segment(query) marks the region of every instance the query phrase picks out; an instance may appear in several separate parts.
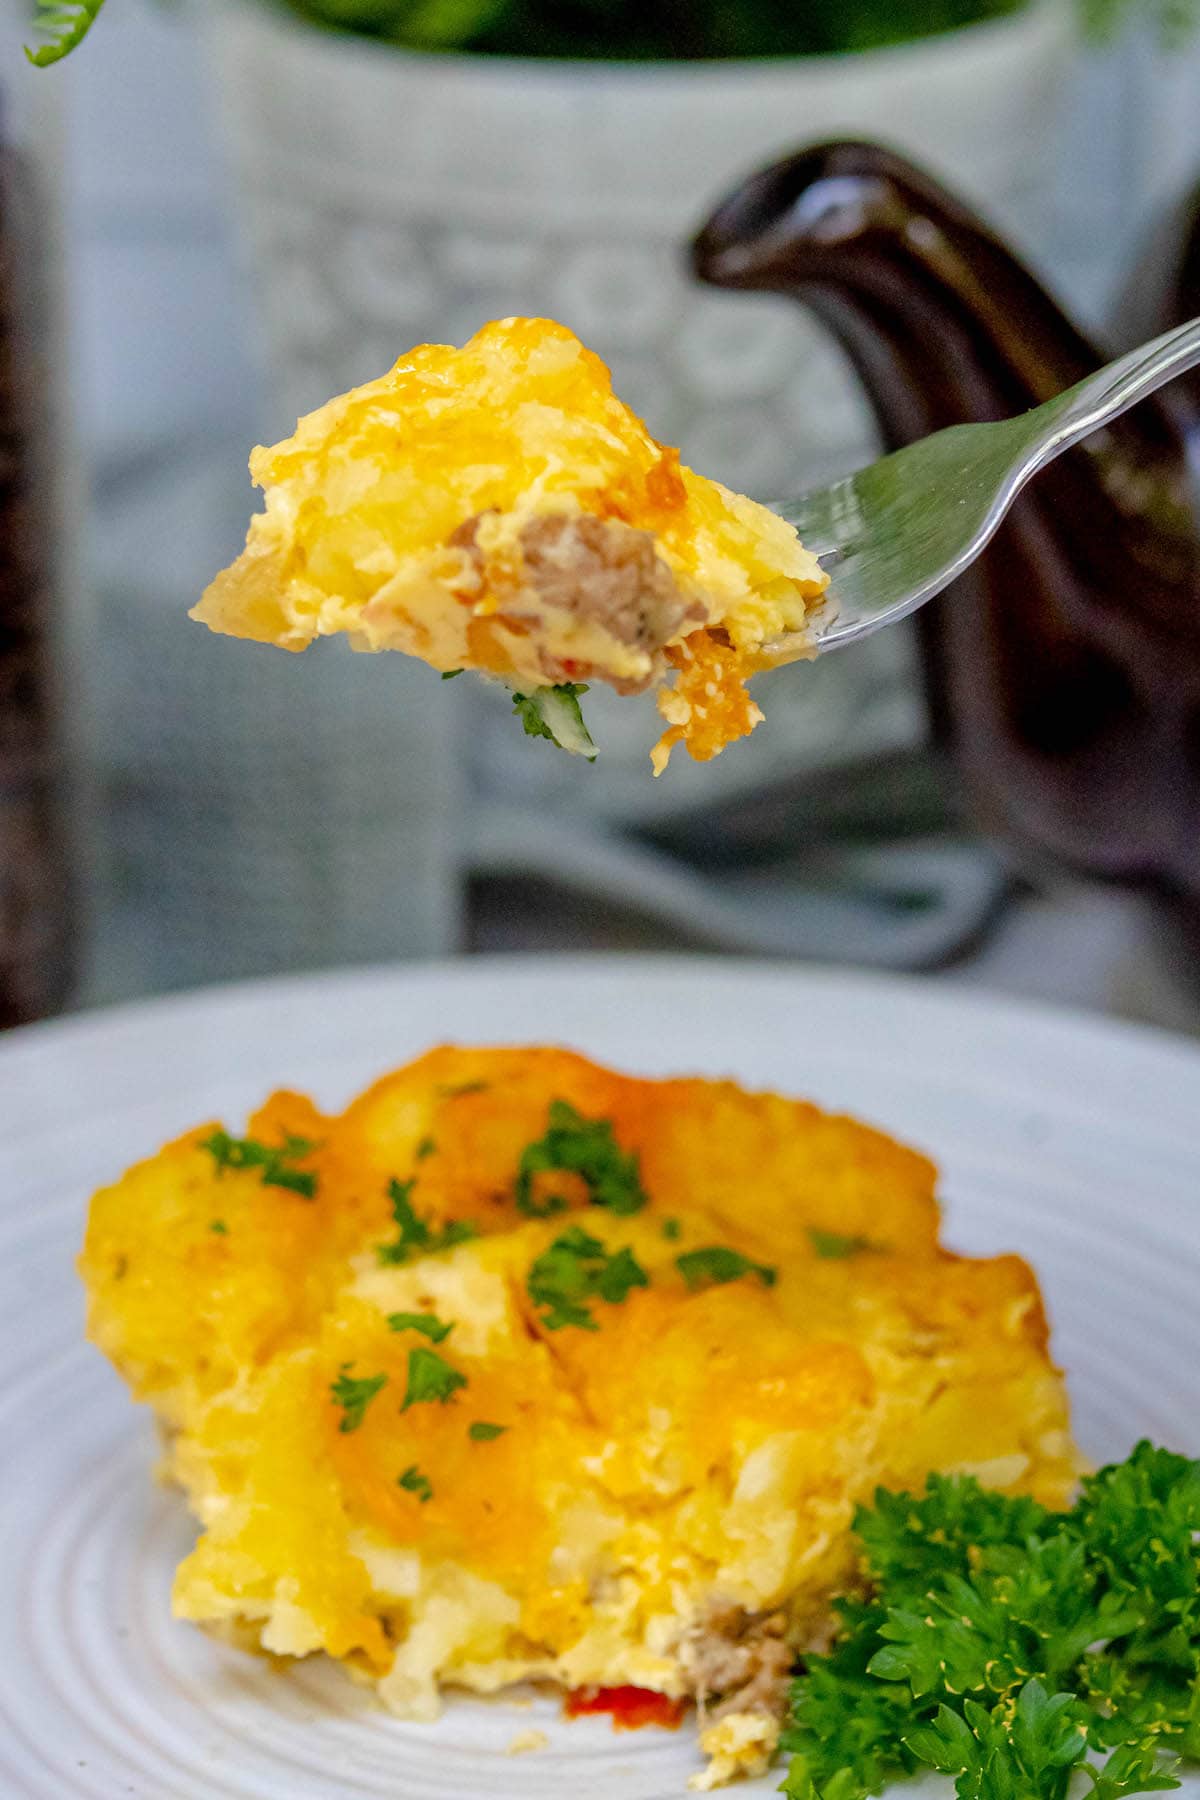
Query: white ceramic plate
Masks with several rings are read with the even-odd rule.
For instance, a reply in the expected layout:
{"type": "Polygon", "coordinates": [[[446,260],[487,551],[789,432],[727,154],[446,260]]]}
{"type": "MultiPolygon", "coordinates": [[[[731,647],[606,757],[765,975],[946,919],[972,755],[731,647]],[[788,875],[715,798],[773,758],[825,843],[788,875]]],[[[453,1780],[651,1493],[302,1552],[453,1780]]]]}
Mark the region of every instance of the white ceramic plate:
{"type": "MultiPolygon", "coordinates": [[[[170,1619],[171,1570],[192,1537],[181,1501],[149,1480],[155,1454],[150,1424],[82,1336],[81,1299],[72,1268],[89,1191],[170,1135],[214,1114],[238,1122],[272,1085],[310,1087],[324,1103],[341,1103],[372,1076],[438,1041],[562,1041],[633,1070],[721,1072],[857,1112],[933,1153],[943,1167],[949,1241],[972,1252],[1021,1249],[1041,1274],[1085,1449],[1097,1460],[1122,1456],[1141,1434],[1196,1455],[1200,1440],[1200,1051],[1163,1036],[908,982],[727,961],[600,960],[473,962],[440,968],[350,974],[220,990],[35,1029],[0,1042],[0,1445],[0,1796],[12,1800],[330,1800],[368,1795],[398,1800],[681,1800],[696,1760],[687,1732],[615,1735],[603,1719],[561,1724],[550,1701],[451,1702],[438,1725],[410,1726],[384,1715],[334,1669],[312,1662],[282,1675],[170,1619]],[[547,1732],[549,1747],[533,1755],[507,1756],[511,1738],[530,1727],[547,1732]]],[[[738,1792],[770,1793],[778,1776],[738,1792]]]]}

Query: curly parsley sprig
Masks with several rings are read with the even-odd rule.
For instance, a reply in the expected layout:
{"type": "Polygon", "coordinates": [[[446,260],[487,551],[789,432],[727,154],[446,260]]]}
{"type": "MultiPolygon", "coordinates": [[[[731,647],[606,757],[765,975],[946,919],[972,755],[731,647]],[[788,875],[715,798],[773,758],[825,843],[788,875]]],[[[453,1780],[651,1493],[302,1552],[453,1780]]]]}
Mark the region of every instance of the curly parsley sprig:
{"type": "Polygon", "coordinates": [[[1089,1477],[1070,1512],[1049,1512],[1034,1501],[987,1491],[971,1478],[930,1476],[923,1496],[882,1492],[855,1520],[872,1589],[869,1599],[839,1601],[841,1631],[829,1656],[812,1656],[793,1688],[791,1724],[783,1740],[793,1759],[782,1790],[792,1800],[865,1800],[897,1776],[930,1767],[954,1778],[958,1800],[1064,1800],[1073,1775],[1087,1776],[1097,1800],[1179,1786],[1169,1754],[1200,1759],[1200,1463],[1140,1443],[1128,1460],[1089,1477]]]}

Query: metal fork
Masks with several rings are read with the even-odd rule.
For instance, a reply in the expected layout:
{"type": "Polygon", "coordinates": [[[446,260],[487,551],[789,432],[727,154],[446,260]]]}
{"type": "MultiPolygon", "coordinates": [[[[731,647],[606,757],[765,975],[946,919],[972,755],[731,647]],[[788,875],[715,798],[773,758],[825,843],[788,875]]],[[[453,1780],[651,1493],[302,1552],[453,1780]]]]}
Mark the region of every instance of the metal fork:
{"type": "Polygon", "coordinates": [[[825,604],[813,615],[810,633],[779,638],[763,648],[763,662],[777,663],[850,644],[913,613],[962,573],[983,550],[1024,485],[1047,463],[1178,375],[1200,364],[1200,322],[1197,318],[1128,353],[1042,405],[1010,420],[950,427],[879,460],[845,479],[772,508],[794,525],[831,578],[825,604]]]}

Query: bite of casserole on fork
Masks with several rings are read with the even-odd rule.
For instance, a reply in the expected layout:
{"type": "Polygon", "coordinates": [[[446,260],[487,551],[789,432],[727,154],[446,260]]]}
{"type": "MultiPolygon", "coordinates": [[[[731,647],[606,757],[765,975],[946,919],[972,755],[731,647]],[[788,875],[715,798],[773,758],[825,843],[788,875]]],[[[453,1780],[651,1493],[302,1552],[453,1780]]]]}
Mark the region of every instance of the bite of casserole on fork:
{"type": "Polygon", "coordinates": [[[468,668],[510,684],[529,730],[590,754],[576,696],[584,685],[601,681],[625,696],[655,688],[667,728],[653,755],[657,772],[677,741],[702,761],[751,731],[763,716],[745,689],[768,643],[800,633],[828,581],[791,526],[770,510],[687,469],[614,394],[608,370],[567,328],[548,320],[512,318],[485,325],[462,349],[430,344],[415,348],[382,377],[338,398],[301,420],[292,439],[251,457],[251,473],[266,495],[239,559],[213,582],[192,615],[217,631],[302,651],[321,635],[345,634],[356,650],[401,650],[447,675],[468,668]]]}

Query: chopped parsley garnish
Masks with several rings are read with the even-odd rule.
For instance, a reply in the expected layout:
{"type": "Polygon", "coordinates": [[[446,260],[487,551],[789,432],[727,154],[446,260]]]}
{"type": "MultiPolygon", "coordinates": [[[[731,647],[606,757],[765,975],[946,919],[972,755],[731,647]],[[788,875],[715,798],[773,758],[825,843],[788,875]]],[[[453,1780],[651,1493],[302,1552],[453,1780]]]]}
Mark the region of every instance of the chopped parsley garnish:
{"type": "Polygon", "coordinates": [[[757,1263],[734,1249],[723,1246],[711,1246],[683,1253],[676,1258],[676,1265],[690,1290],[695,1291],[706,1286],[727,1284],[752,1274],[766,1287],[773,1286],[777,1279],[777,1270],[770,1266],[757,1263]]]}
{"type": "Polygon", "coordinates": [[[388,1327],[393,1331],[413,1330],[421,1333],[427,1337],[435,1344],[442,1342],[454,1329],[453,1321],[445,1323],[432,1313],[396,1312],[388,1315],[387,1320],[388,1327]]]}
{"type": "Polygon", "coordinates": [[[860,1235],[845,1235],[810,1226],[808,1234],[815,1252],[821,1259],[839,1259],[851,1257],[877,1247],[867,1238],[860,1235]]]}
{"type": "Polygon", "coordinates": [[[342,1365],[335,1381],[331,1384],[330,1391],[333,1401],[344,1410],[339,1430],[344,1433],[357,1430],[363,1422],[367,1406],[386,1384],[387,1376],[383,1373],[368,1377],[354,1378],[348,1373],[354,1364],[347,1362],[342,1365]]]}
{"type": "Polygon", "coordinates": [[[447,1362],[435,1351],[422,1347],[409,1351],[407,1388],[401,1410],[405,1411],[414,1404],[433,1402],[444,1404],[451,1400],[456,1391],[467,1385],[467,1377],[447,1362]]]}
{"type": "Polygon", "coordinates": [[[445,671],[441,672],[441,680],[446,681],[453,680],[459,676],[464,672],[462,668],[445,671]]]}
{"type": "Polygon", "coordinates": [[[557,1099],[550,1102],[546,1135],[524,1148],[519,1163],[515,1189],[516,1209],[527,1217],[545,1217],[568,1208],[564,1196],[552,1194],[540,1200],[534,1194],[535,1177],[546,1172],[569,1172],[579,1175],[588,1189],[590,1204],[606,1207],[619,1217],[637,1213],[648,1201],[641,1184],[638,1155],[623,1152],[615,1140],[612,1122],[606,1119],[587,1120],[570,1103],[557,1099]]]}
{"type": "Polygon", "coordinates": [[[218,1129],[198,1146],[213,1156],[219,1171],[257,1169],[262,1185],[289,1190],[311,1200],[317,1193],[316,1172],[294,1168],[294,1162],[308,1155],[317,1147],[312,1141],[288,1135],[279,1146],[271,1146],[251,1138],[235,1139],[222,1129],[218,1129]]]}
{"type": "Polygon", "coordinates": [[[676,1218],[671,1217],[663,1220],[662,1225],[662,1235],[666,1240],[676,1241],[680,1238],[682,1230],[680,1221],[676,1218]]]}
{"type": "Polygon", "coordinates": [[[289,1157],[303,1158],[320,1148],[320,1143],[297,1134],[285,1133],[282,1139],[282,1148],[289,1157]]]}
{"type": "Polygon", "coordinates": [[[223,1219],[215,1218],[210,1221],[208,1229],[212,1233],[219,1235],[228,1235],[228,1225],[223,1219]]]}
{"type": "Polygon", "coordinates": [[[472,1441],[481,1442],[493,1441],[506,1432],[509,1428],[503,1425],[482,1421],[473,1421],[468,1428],[468,1436],[472,1441]]]}
{"type": "Polygon", "coordinates": [[[436,1141],[430,1136],[424,1136],[417,1145],[414,1154],[415,1161],[419,1162],[424,1160],[434,1153],[436,1149],[436,1141]]]}
{"type": "Polygon", "coordinates": [[[418,1465],[414,1464],[407,1467],[397,1479],[398,1486],[415,1495],[422,1504],[430,1500],[433,1493],[432,1485],[428,1477],[420,1471],[418,1465]]]}
{"type": "Polygon", "coordinates": [[[588,692],[587,684],[569,683],[540,687],[527,695],[515,691],[512,696],[514,711],[520,719],[526,735],[546,739],[570,752],[582,755],[589,761],[595,761],[597,750],[585,724],[579,704],[579,696],[588,692]]]}
{"type": "Polygon", "coordinates": [[[428,1220],[417,1213],[410,1199],[415,1182],[392,1179],[389,1183],[388,1190],[398,1234],[394,1242],[377,1246],[378,1260],[387,1266],[406,1263],[410,1256],[439,1252],[475,1238],[478,1234],[478,1227],[470,1221],[447,1220],[440,1228],[435,1229],[428,1220]]]}
{"type": "Polygon", "coordinates": [[[958,1800],[1064,1800],[1075,1776],[1089,1778],[1088,1800],[1119,1800],[1123,1795],[1179,1786],[1166,1752],[1200,1760],[1200,1464],[1142,1442],[1127,1460],[1085,1479],[1079,1501],[1067,1512],[1049,1512],[1032,1499],[985,1490],[971,1477],[930,1476],[921,1496],[881,1491],[855,1521],[872,1590],[868,1597],[837,1601],[841,1629],[829,1654],[809,1656],[792,1690],[791,1719],[782,1744],[794,1754],[782,1791],[794,1800],[863,1800],[900,1776],[932,1769],[954,1778],[958,1800]]]}
{"type": "Polygon", "coordinates": [[[628,1246],[611,1255],[601,1241],[574,1226],[557,1238],[531,1265],[527,1278],[527,1289],[546,1329],[555,1330],[571,1325],[594,1331],[599,1327],[587,1303],[596,1298],[611,1304],[623,1302],[633,1288],[648,1286],[648,1278],[628,1246]]]}

